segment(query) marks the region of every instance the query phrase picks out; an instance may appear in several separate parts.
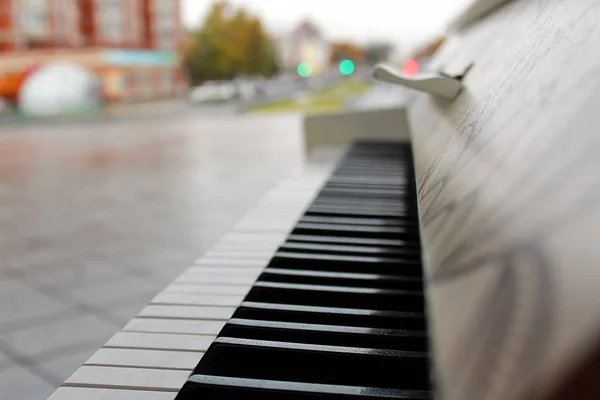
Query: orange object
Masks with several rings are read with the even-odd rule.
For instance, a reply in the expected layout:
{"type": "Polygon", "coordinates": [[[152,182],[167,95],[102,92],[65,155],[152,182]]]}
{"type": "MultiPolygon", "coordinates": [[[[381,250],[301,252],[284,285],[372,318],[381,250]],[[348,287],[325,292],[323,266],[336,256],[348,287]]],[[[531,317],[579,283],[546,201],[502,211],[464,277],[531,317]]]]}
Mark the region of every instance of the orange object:
{"type": "Polygon", "coordinates": [[[18,100],[19,92],[23,84],[32,72],[33,73],[40,65],[33,65],[20,72],[14,72],[5,74],[0,76],[0,97],[1,97],[12,103],[16,103],[18,100]]]}

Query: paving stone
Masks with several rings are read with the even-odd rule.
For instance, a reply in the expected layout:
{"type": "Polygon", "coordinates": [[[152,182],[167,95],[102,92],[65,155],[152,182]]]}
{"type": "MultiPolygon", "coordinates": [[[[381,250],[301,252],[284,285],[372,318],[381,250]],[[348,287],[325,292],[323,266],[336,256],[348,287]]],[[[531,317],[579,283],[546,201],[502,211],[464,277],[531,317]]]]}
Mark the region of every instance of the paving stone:
{"type": "Polygon", "coordinates": [[[50,396],[55,388],[55,384],[48,382],[20,367],[14,367],[8,370],[0,371],[0,399],[5,399],[10,400],[15,399],[45,399],[50,396]]]}
{"type": "Polygon", "coordinates": [[[130,320],[136,317],[145,306],[145,304],[148,304],[153,297],[154,299],[154,293],[149,293],[138,302],[137,300],[134,304],[128,302],[127,305],[118,303],[113,306],[107,305],[110,309],[109,315],[115,324],[118,320],[118,329],[120,329],[126,325],[130,320]]]}
{"type": "Polygon", "coordinates": [[[39,362],[36,364],[45,371],[50,371],[59,378],[61,384],[85,363],[97,350],[99,346],[95,343],[91,342],[85,349],[80,349],[74,352],[55,352],[49,360],[48,358],[42,359],[38,358],[39,362]]]}
{"type": "Polygon", "coordinates": [[[0,353],[0,371],[2,371],[14,366],[14,362],[8,358],[2,353],[0,353]]]}
{"type": "MultiPolygon", "coordinates": [[[[185,269],[194,264],[194,260],[226,233],[276,183],[303,162],[299,116],[247,117],[234,118],[228,113],[205,113],[195,109],[172,116],[167,112],[149,122],[148,118],[129,119],[124,116],[116,122],[97,119],[96,123],[28,123],[0,132],[0,147],[17,144],[33,151],[12,153],[0,162],[0,331],[7,342],[49,371],[56,370],[60,378],[69,372],[88,350],[82,349],[74,353],[71,347],[88,343],[93,352],[185,269]],[[42,284],[45,294],[27,287],[42,284]]],[[[186,306],[201,303],[216,293],[224,306],[235,307],[247,291],[244,287],[193,285],[173,285],[168,289],[177,296],[160,299],[170,303],[184,301],[186,306]]],[[[262,253],[266,242],[271,252],[282,240],[281,236],[249,234],[226,238],[224,245],[254,244],[262,253]]],[[[45,398],[34,392],[10,398],[25,400],[45,398]]],[[[226,259],[213,261],[211,266],[237,267],[226,259]]],[[[251,263],[240,267],[265,267],[251,263]]],[[[184,378],[171,389],[181,387],[184,378]]],[[[120,383],[131,384],[125,376],[120,383]]]]}
{"type": "Polygon", "coordinates": [[[58,349],[67,349],[71,346],[76,346],[82,343],[89,343],[90,346],[100,347],[118,328],[93,316],[88,315],[84,313],[74,311],[73,318],[64,321],[52,322],[42,325],[11,332],[3,335],[3,341],[25,355],[35,358],[37,355],[58,349]]]}
{"type": "Polygon", "coordinates": [[[133,277],[124,276],[110,281],[103,285],[97,285],[89,287],[73,287],[68,293],[69,297],[75,298],[90,304],[101,306],[107,304],[114,304],[120,298],[126,299],[138,296],[144,296],[150,293],[159,293],[166,283],[150,282],[133,277]]]}
{"type": "Polygon", "coordinates": [[[31,271],[31,276],[26,278],[28,281],[32,281],[34,286],[41,286],[52,289],[55,291],[69,291],[74,288],[81,289],[95,287],[102,287],[114,280],[118,279],[120,274],[100,266],[81,263],[75,263],[70,266],[43,273],[35,271],[31,271]]]}
{"type": "Polygon", "coordinates": [[[0,330],[2,329],[2,325],[14,322],[33,319],[54,313],[68,311],[69,307],[63,303],[38,292],[22,282],[27,278],[9,279],[5,278],[0,280],[0,330]]]}

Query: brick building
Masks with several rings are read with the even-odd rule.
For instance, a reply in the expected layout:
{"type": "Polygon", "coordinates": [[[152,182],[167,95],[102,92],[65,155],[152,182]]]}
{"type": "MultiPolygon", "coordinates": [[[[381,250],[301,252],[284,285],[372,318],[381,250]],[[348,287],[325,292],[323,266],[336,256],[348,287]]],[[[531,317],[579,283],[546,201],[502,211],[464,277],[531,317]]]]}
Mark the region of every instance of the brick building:
{"type": "Polygon", "coordinates": [[[58,60],[67,60],[78,63],[95,71],[103,77],[107,97],[114,100],[134,100],[174,95],[186,86],[179,55],[183,47],[184,31],[180,13],[179,0],[0,0],[0,76],[21,71],[36,65],[58,60]]]}

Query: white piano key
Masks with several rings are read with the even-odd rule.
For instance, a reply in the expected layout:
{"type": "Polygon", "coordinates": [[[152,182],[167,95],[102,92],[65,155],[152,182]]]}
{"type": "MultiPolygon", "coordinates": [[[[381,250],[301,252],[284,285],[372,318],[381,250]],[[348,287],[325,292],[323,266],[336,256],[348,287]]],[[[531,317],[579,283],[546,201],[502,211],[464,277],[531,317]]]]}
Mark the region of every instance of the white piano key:
{"type": "Polygon", "coordinates": [[[165,289],[162,293],[165,294],[194,294],[198,295],[203,294],[208,295],[212,294],[221,295],[245,296],[249,291],[251,287],[237,286],[213,285],[192,284],[188,283],[184,283],[180,284],[172,284],[165,289]]]}
{"type": "Polygon", "coordinates": [[[220,243],[229,243],[233,244],[242,243],[249,244],[247,243],[256,244],[269,244],[269,245],[281,243],[285,236],[280,234],[259,233],[240,233],[236,232],[225,235],[221,238],[220,243]]]}
{"type": "Polygon", "coordinates": [[[186,334],[213,335],[217,335],[225,324],[226,321],[206,320],[201,321],[195,320],[158,319],[137,318],[132,320],[124,327],[123,331],[136,332],[186,334]]]}
{"type": "Polygon", "coordinates": [[[242,276],[228,275],[230,276],[191,273],[187,273],[182,275],[173,282],[176,284],[194,283],[203,284],[213,284],[231,286],[251,286],[259,275],[258,273],[253,276],[242,276]]]}
{"type": "Polygon", "coordinates": [[[274,222],[263,221],[262,223],[258,224],[254,222],[246,222],[236,225],[236,229],[249,231],[262,232],[268,231],[269,232],[278,232],[287,233],[291,229],[292,225],[290,222],[290,224],[273,221],[274,222]]]}
{"type": "Polygon", "coordinates": [[[235,247],[226,245],[217,245],[209,252],[206,253],[210,255],[221,253],[219,254],[228,253],[234,256],[238,257],[239,254],[247,255],[251,258],[257,256],[264,258],[269,254],[269,261],[272,255],[281,246],[281,242],[276,245],[270,246],[269,248],[263,247],[258,248],[254,246],[248,246],[244,247],[240,246],[235,247]]]}
{"type": "Polygon", "coordinates": [[[262,252],[267,253],[275,250],[279,247],[280,243],[270,244],[243,243],[233,243],[225,241],[219,241],[211,248],[215,251],[222,250],[239,251],[258,252],[262,252]]]}
{"type": "Polygon", "coordinates": [[[184,271],[184,274],[197,274],[222,276],[226,275],[243,276],[255,276],[261,273],[263,269],[262,267],[251,268],[221,267],[199,266],[191,267],[184,271]]]}
{"type": "Polygon", "coordinates": [[[241,267],[245,266],[250,267],[265,267],[268,261],[260,260],[254,260],[240,259],[220,257],[202,257],[196,260],[195,264],[209,266],[228,266],[241,267]]]}
{"type": "Polygon", "coordinates": [[[243,250],[220,249],[218,248],[211,251],[207,251],[204,255],[204,257],[212,258],[210,257],[219,258],[236,258],[251,260],[262,260],[266,262],[271,259],[276,249],[271,250],[273,251],[266,252],[243,250]]]}
{"type": "Polygon", "coordinates": [[[263,262],[260,266],[245,266],[241,267],[233,266],[212,266],[208,264],[195,264],[184,271],[181,275],[187,275],[192,274],[197,275],[221,277],[225,278],[232,277],[250,277],[260,273],[268,263],[271,260],[268,260],[263,262]]]}
{"type": "Polygon", "coordinates": [[[300,200],[308,201],[313,195],[309,189],[305,188],[298,187],[296,188],[287,188],[273,192],[265,199],[267,200],[276,201],[280,203],[293,202],[291,203],[299,204],[300,200]]]}
{"type": "Polygon", "coordinates": [[[296,183],[294,184],[282,185],[269,193],[267,195],[268,198],[277,197],[281,197],[288,198],[286,197],[296,198],[299,196],[304,194],[306,196],[310,194],[314,189],[314,185],[308,182],[306,184],[302,184],[296,183]]]}
{"type": "Polygon", "coordinates": [[[69,378],[65,382],[62,386],[75,386],[122,389],[155,390],[178,392],[186,381],[190,373],[189,371],[129,368],[93,366],[83,366],[78,370],[69,378]]]}
{"type": "Polygon", "coordinates": [[[171,392],[140,390],[134,390],[112,389],[112,390],[93,388],[67,387],[61,387],[47,400],[173,400],[177,394],[171,392]]]}
{"type": "Polygon", "coordinates": [[[231,318],[236,308],[234,307],[221,307],[199,306],[180,306],[158,305],[149,305],[140,312],[139,317],[186,319],[211,320],[221,320],[226,321],[231,318]]]}
{"type": "Polygon", "coordinates": [[[240,221],[246,221],[261,222],[265,220],[268,221],[279,221],[292,223],[297,218],[299,213],[298,210],[286,208],[267,207],[260,209],[258,209],[244,218],[240,221]]]}
{"type": "Polygon", "coordinates": [[[154,298],[151,302],[151,304],[180,305],[193,305],[216,306],[222,306],[237,307],[243,300],[243,296],[217,295],[202,294],[200,295],[167,293],[161,293],[154,298]]]}
{"type": "Polygon", "coordinates": [[[282,220],[269,220],[263,219],[259,222],[255,220],[247,221],[241,221],[235,226],[239,231],[254,232],[278,232],[282,234],[282,240],[284,240],[287,235],[289,230],[292,229],[297,218],[292,218],[288,221],[282,220]]]}
{"type": "Polygon", "coordinates": [[[292,222],[299,214],[298,210],[290,208],[270,207],[265,207],[263,208],[259,208],[244,217],[239,221],[250,221],[259,223],[263,221],[273,221],[292,222]]]}
{"type": "Polygon", "coordinates": [[[288,200],[275,199],[269,198],[271,199],[266,199],[260,202],[257,206],[261,209],[267,209],[270,207],[276,207],[280,209],[286,209],[291,212],[292,210],[300,214],[306,207],[306,205],[311,201],[303,198],[286,199],[288,200]]]}
{"type": "Polygon", "coordinates": [[[119,332],[112,337],[104,346],[110,348],[152,349],[159,350],[190,351],[205,352],[214,340],[216,336],[202,335],[168,334],[154,333],[123,332],[119,332]]]}
{"type": "Polygon", "coordinates": [[[101,348],[83,365],[110,366],[115,366],[141,368],[174,369],[188,371],[192,371],[196,366],[200,360],[203,354],[202,352],[185,352],[154,350],[101,348]]]}

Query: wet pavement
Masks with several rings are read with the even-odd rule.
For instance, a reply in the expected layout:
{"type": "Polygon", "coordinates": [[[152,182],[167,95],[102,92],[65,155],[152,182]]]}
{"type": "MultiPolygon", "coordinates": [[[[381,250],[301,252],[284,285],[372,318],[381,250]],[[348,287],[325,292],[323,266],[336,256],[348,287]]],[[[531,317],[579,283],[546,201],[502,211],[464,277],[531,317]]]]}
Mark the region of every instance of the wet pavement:
{"type": "Polygon", "coordinates": [[[0,399],[43,400],[97,349],[225,232],[275,184],[301,165],[303,158],[300,134],[300,117],[291,114],[274,116],[257,115],[235,116],[228,109],[182,109],[130,119],[126,117],[78,121],[0,125],[0,399]]]}

